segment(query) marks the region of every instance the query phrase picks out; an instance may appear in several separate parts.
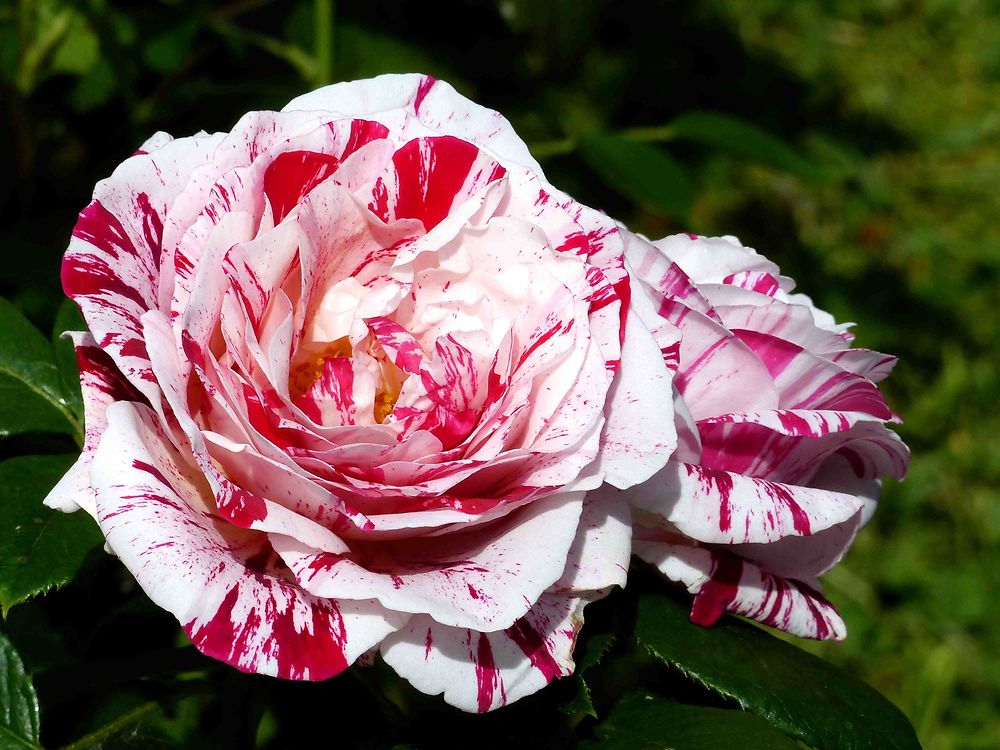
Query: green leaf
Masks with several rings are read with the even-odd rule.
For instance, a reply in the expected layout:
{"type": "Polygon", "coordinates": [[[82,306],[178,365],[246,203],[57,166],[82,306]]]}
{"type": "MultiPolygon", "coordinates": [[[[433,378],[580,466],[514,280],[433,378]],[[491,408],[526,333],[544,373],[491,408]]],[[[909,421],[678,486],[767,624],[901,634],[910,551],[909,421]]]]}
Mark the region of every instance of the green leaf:
{"type": "Polygon", "coordinates": [[[708,112],[691,112],[680,115],[671,122],[668,129],[673,138],[698,142],[716,149],[749,159],[765,163],[809,180],[816,179],[821,176],[820,170],[779,139],[745,120],[720,113],[708,112]]]}
{"type": "MultiPolygon", "coordinates": [[[[82,427],[69,404],[50,343],[18,310],[5,299],[0,298],[0,376],[7,377],[5,402],[17,396],[10,381],[15,381],[27,391],[44,400],[64,417],[72,433],[82,442],[82,427]]],[[[51,415],[39,410],[37,430],[24,429],[26,423],[30,425],[30,415],[35,403],[29,403],[19,410],[14,410],[11,424],[0,423],[0,435],[5,429],[9,435],[16,431],[51,431],[51,415]]]]}
{"type": "Polygon", "coordinates": [[[156,725],[158,720],[163,718],[162,707],[156,702],[149,701],[141,704],[117,716],[103,725],[61,749],[64,750],[132,750],[137,748],[166,747],[175,746],[164,738],[156,725]]]}
{"type": "Polygon", "coordinates": [[[920,744],[907,718],[877,691],[838,668],[768,634],[763,630],[730,617],[711,628],[703,628],[688,621],[688,608],[668,598],[647,596],[640,601],[635,637],[658,660],[679,670],[688,678],[771,723],[785,733],[821,750],[919,750],[920,744]]]}
{"type": "Polygon", "coordinates": [[[195,36],[201,25],[200,19],[193,15],[181,23],[167,29],[155,36],[143,45],[143,59],[150,68],[160,73],[169,73],[181,68],[185,62],[189,58],[194,47],[195,36]]]}
{"type": "Polygon", "coordinates": [[[46,508],[41,503],[47,493],[73,463],[75,456],[24,456],[0,462],[0,492],[4,493],[0,507],[0,608],[5,613],[12,606],[48,589],[66,584],[75,575],[88,552],[101,541],[101,535],[92,519],[85,512],[66,514],[46,508]]]}
{"type": "Polygon", "coordinates": [[[0,632],[0,750],[39,750],[39,722],[38,703],[34,688],[19,656],[5,635],[0,632]]]}
{"type": "Polygon", "coordinates": [[[563,713],[570,715],[586,715],[598,718],[592,699],[591,692],[584,676],[585,672],[599,663],[615,643],[616,637],[613,633],[598,633],[589,637],[575,655],[576,667],[573,679],[575,683],[575,691],[573,695],[562,707],[563,713]]]}
{"type": "Polygon", "coordinates": [[[74,429],[67,419],[64,413],[35,391],[27,387],[24,382],[0,372],[0,438],[31,433],[73,434],[74,429]]]}
{"type": "Polygon", "coordinates": [[[599,739],[582,743],[581,750],[652,750],[660,748],[674,750],[719,750],[723,748],[738,748],[742,750],[800,750],[800,745],[756,716],[742,711],[681,704],[642,692],[635,692],[627,695],[615,706],[607,719],[593,730],[599,739]]]}
{"type": "Polygon", "coordinates": [[[62,303],[57,312],[53,327],[52,338],[52,346],[63,389],[68,405],[78,419],[83,419],[83,402],[79,375],[74,344],[70,338],[61,335],[70,331],[87,331],[87,324],[75,302],[67,298],[62,303]]]}
{"type": "Polygon", "coordinates": [[[609,188],[652,211],[681,218],[686,217],[690,209],[692,194],[689,178],[682,167],[659,147],[650,144],[632,140],[616,135],[591,135],[580,140],[579,147],[584,160],[609,188]]]}

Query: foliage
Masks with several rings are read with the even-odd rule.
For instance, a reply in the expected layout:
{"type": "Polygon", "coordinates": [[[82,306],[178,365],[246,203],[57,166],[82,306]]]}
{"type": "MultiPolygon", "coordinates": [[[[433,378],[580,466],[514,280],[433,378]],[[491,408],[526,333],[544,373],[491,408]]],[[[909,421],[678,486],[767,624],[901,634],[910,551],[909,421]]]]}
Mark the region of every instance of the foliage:
{"type": "MultiPolygon", "coordinates": [[[[820,305],[858,323],[859,344],[901,355],[888,390],[916,459],[907,481],[887,487],[879,514],[825,583],[850,628],[846,643],[805,646],[881,690],[911,718],[927,750],[991,749],[1000,733],[1000,627],[992,616],[992,592],[998,589],[1000,438],[995,362],[1000,243],[996,99],[1000,92],[1000,17],[984,0],[847,2],[752,0],[653,3],[588,0],[339,4],[321,0],[110,4],[107,0],[24,0],[0,5],[0,107],[4,109],[0,191],[0,292],[13,303],[0,303],[0,467],[4,482],[0,603],[10,610],[2,627],[32,673],[42,707],[41,743],[140,747],[289,746],[314,741],[316,716],[333,723],[344,747],[441,746],[441,727],[452,737],[488,737],[499,746],[523,742],[528,726],[559,748],[583,737],[594,747],[634,746],[621,733],[643,724],[648,746],[708,747],[720,737],[697,734],[706,723],[766,739],[776,731],[822,743],[713,690],[705,680],[684,681],[629,640],[639,595],[664,590],[638,573],[629,590],[588,608],[578,675],[493,716],[463,717],[401,684],[377,664],[321,685],[289,685],[220,668],[183,645],[173,620],[150,604],[114,560],[101,553],[86,519],[52,520],[37,502],[81,440],[81,410],[68,343],[37,332],[78,328],[57,289],[59,257],[93,185],[153,132],[228,129],[245,110],[279,107],[292,96],[329,81],[411,69],[435,74],[511,118],[556,185],[653,237],[675,231],[736,234],[780,263],[820,305]],[[69,547],[52,549],[22,536],[35,520],[71,525],[57,534],[69,547]],[[8,549],[46,555],[27,577],[13,573],[8,549]],[[73,576],[73,583],[47,596],[21,600],[73,576]]],[[[6,640],[2,644],[8,696],[34,694],[6,640]]],[[[700,634],[722,644],[730,626],[700,634]]],[[[657,607],[678,607],[660,593],[657,607]]]]}

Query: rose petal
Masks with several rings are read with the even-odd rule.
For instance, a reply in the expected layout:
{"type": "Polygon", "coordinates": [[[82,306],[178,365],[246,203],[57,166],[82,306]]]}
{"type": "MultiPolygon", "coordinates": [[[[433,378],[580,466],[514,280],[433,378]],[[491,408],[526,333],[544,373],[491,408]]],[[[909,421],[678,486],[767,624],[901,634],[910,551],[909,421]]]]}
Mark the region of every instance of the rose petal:
{"type": "Polygon", "coordinates": [[[857,497],[822,489],[781,484],[696,465],[671,461],[661,472],[648,482],[625,491],[625,496],[635,507],[652,515],[651,521],[671,524],[689,537],[702,542],[728,544],[748,542],[767,543],[788,536],[806,536],[847,520],[858,512],[864,504],[857,497]]]}
{"type": "Polygon", "coordinates": [[[317,110],[340,113],[350,117],[363,117],[402,108],[434,130],[476,143],[501,160],[525,166],[540,175],[542,171],[508,121],[499,113],[476,104],[458,93],[448,84],[428,76],[413,74],[389,74],[366,80],[334,84],[293,99],[283,110],[317,110]]]}
{"type": "Polygon", "coordinates": [[[197,477],[199,472],[184,463],[162,433],[153,414],[145,407],[124,402],[108,407],[108,425],[94,460],[92,474],[97,496],[98,519],[110,545],[153,601],[176,616],[199,650],[243,670],[296,679],[323,679],[338,673],[406,620],[370,601],[339,602],[316,599],[283,578],[253,569],[252,554],[259,552],[259,535],[225,531],[210,515],[211,495],[197,477]]]}
{"type": "Polygon", "coordinates": [[[695,597],[690,620],[701,625],[713,625],[726,611],[743,616],[801,637],[823,640],[842,640],[846,635],[846,627],[836,610],[817,590],[805,583],[772,575],[755,565],[727,555],[702,548],[647,541],[635,541],[634,547],[635,554],[658,568],[667,578],[684,584],[695,597]]]}
{"type": "Polygon", "coordinates": [[[303,587],[317,596],[337,599],[376,598],[387,608],[402,612],[425,613],[442,624],[491,631],[508,627],[525,613],[538,596],[560,578],[565,568],[568,551],[576,535],[582,508],[582,493],[565,493],[538,500],[507,517],[496,526],[439,536],[356,548],[357,562],[346,556],[318,553],[294,538],[275,539],[275,548],[303,587]]]}
{"type": "Polygon", "coordinates": [[[509,628],[494,632],[484,632],[442,625],[427,616],[414,616],[406,626],[382,642],[381,651],[386,662],[417,689],[431,695],[442,694],[446,702],[465,711],[485,712],[514,702],[537,691],[556,678],[572,674],[574,667],[572,651],[583,620],[584,599],[568,595],[547,594],[542,596],[526,614],[509,628]]]}

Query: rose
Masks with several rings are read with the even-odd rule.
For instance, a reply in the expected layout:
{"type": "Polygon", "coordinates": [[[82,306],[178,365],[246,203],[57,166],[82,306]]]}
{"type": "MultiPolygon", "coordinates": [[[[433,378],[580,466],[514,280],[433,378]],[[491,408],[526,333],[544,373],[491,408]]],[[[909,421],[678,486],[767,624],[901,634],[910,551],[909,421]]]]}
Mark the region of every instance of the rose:
{"type": "Polygon", "coordinates": [[[679,447],[666,467],[651,480],[624,493],[635,507],[634,553],[695,594],[691,620],[709,626],[727,610],[807,638],[842,639],[846,628],[833,606],[821,594],[817,577],[834,566],[874,511],[882,476],[903,477],[909,457],[906,447],[884,422],[897,421],[874,384],[888,375],[896,359],[870,350],[849,348],[853,337],[804,295],[792,294],[793,280],[779,275],[777,266],[731,237],[709,238],[678,234],[653,243],[629,233],[626,256],[633,278],[632,308],[661,342],[665,360],[676,374],[673,388],[679,447]]]}
{"type": "Polygon", "coordinates": [[[82,309],[91,333],[75,334],[86,406],[86,445],[79,461],[46,501],[66,511],[80,506],[96,517],[109,545],[155,602],[175,615],[199,650],[244,670],[309,681],[330,677],[373,649],[414,686],[467,710],[488,710],[533,692],[573,668],[572,651],[584,605],[624,582],[631,547],[629,510],[599,487],[605,480],[624,488],[662,468],[673,446],[672,405],[640,403],[640,391],[670,376],[650,336],[632,318],[624,336],[629,287],[617,225],[552,188],[506,121],[431,78],[409,74],[336,85],[297,98],[281,112],[250,112],[230,132],[177,139],[159,133],[96,188],[93,202],[81,213],[63,264],[63,287],[82,309]],[[623,340],[630,365],[620,367],[623,340]]]}

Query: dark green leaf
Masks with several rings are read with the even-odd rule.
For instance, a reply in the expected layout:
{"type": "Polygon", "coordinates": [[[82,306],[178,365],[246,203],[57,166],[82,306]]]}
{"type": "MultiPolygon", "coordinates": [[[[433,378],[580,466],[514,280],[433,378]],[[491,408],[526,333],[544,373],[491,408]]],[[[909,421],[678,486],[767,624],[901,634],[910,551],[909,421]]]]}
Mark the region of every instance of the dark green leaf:
{"type": "Polygon", "coordinates": [[[581,674],[592,667],[598,664],[615,643],[616,637],[614,633],[596,633],[587,640],[581,654],[576,655],[577,666],[576,669],[577,674],[581,674]]]}
{"type": "MultiPolygon", "coordinates": [[[[17,382],[40,398],[45,400],[63,416],[71,429],[79,438],[82,434],[80,424],[69,405],[51,346],[42,334],[7,300],[0,298],[0,375],[17,382]]],[[[50,424],[50,416],[39,411],[39,423],[44,426],[34,431],[51,431],[44,428],[50,424]]],[[[18,431],[33,431],[23,429],[22,423],[29,415],[23,410],[16,414],[18,431]]],[[[8,386],[7,395],[9,399],[15,395],[8,386]]],[[[4,430],[4,425],[0,423],[0,430],[4,430]]],[[[8,427],[8,433],[14,430],[8,427]]]]}
{"type": "Polygon", "coordinates": [[[66,583],[74,576],[88,551],[102,540],[94,521],[83,512],[68,514],[50,510],[41,504],[45,496],[72,464],[75,456],[25,456],[0,462],[0,487],[4,496],[0,508],[0,608],[5,612],[12,606],[34,595],[66,583]]]}
{"type": "Polygon", "coordinates": [[[586,162],[608,187],[629,199],[655,212],[683,218],[688,214],[691,203],[691,187],[687,174],[677,162],[659,147],[646,143],[631,140],[615,135],[594,135],[583,138],[579,143],[581,154],[586,162]]]}
{"type": "Polygon", "coordinates": [[[615,643],[616,638],[613,633],[598,633],[589,637],[575,655],[576,663],[576,669],[573,679],[575,683],[575,693],[562,707],[562,711],[569,715],[587,715],[597,718],[597,713],[593,704],[590,689],[583,674],[590,668],[596,666],[615,643]]]}
{"type": "Polygon", "coordinates": [[[729,617],[711,629],[690,623],[687,608],[665,597],[642,597],[636,629],[637,640],[655,657],[683,673],[687,677],[766,720],[785,733],[822,750],[918,750],[920,746],[913,729],[904,715],[873,688],[826,662],[776,638],[761,629],[729,617]]]}
{"type": "Polygon", "coordinates": [[[600,739],[580,744],[582,750],[717,750],[724,748],[738,748],[742,750],[799,750],[800,745],[756,716],[742,711],[681,704],[642,692],[627,694],[614,708],[608,718],[593,730],[600,739]]]}
{"type": "Polygon", "coordinates": [[[63,333],[71,331],[87,331],[87,325],[77,305],[68,298],[63,300],[55,318],[52,335],[52,346],[67,402],[74,413],[81,420],[83,416],[83,404],[75,348],[71,339],[62,337],[63,333]]]}
{"type": "Polygon", "coordinates": [[[38,704],[34,688],[30,679],[26,672],[19,656],[4,634],[0,633],[0,750],[23,750],[27,748],[33,750],[39,748],[39,725],[38,704]]]}
{"type": "Polygon", "coordinates": [[[674,138],[695,141],[725,152],[768,164],[806,179],[815,179],[821,176],[818,169],[779,139],[744,120],[720,113],[706,112],[691,112],[680,115],[670,123],[669,130],[674,138]]]}
{"type": "MultiPolygon", "coordinates": [[[[118,715],[64,748],[62,750],[82,750],[92,748],[104,750],[132,750],[156,748],[168,748],[178,746],[165,738],[157,724],[163,717],[163,711],[158,703],[150,701],[142,703],[133,708],[118,715]]],[[[125,699],[133,704],[138,702],[137,696],[131,696],[125,699]]]]}
{"type": "Polygon", "coordinates": [[[0,373],[0,438],[27,433],[54,433],[73,434],[74,429],[67,419],[64,413],[36,391],[26,386],[24,382],[8,375],[0,373]]]}
{"type": "Polygon", "coordinates": [[[150,68],[161,73],[168,73],[180,68],[190,56],[193,46],[195,36],[200,26],[200,19],[196,16],[191,16],[185,22],[166,30],[149,40],[143,47],[143,59],[150,68]]]}

